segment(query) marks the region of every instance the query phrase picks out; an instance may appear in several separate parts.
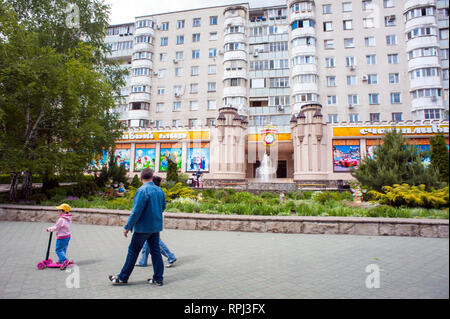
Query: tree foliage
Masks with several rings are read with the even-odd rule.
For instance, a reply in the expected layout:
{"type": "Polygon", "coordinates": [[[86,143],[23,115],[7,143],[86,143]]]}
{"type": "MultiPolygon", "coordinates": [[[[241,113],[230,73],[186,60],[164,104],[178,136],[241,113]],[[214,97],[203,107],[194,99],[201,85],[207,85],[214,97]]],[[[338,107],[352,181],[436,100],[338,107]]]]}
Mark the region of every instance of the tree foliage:
{"type": "Polygon", "coordinates": [[[440,181],[445,182],[448,186],[449,180],[449,152],[446,145],[446,141],[444,135],[440,133],[430,138],[430,146],[431,150],[430,151],[431,167],[438,172],[440,181]]]}
{"type": "Polygon", "coordinates": [[[367,157],[362,160],[360,166],[356,169],[352,169],[352,175],[364,186],[377,191],[382,191],[384,186],[391,186],[398,184],[418,185],[423,184],[427,187],[438,187],[439,183],[436,172],[432,169],[426,168],[422,163],[422,158],[425,154],[412,145],[408,144],[407,140],[400,133],[393,130],[386,133],[381,145],[377,146],[374,153],[374,158],[367,157]]]}
{"type": "Polygon", "coordinates": [[[166,180],[167,182],[172,181],[176,183],[178,182],[178,168],[177,163],[170,158],[169,157],[167,168],[167,175],[166,180]]]}
{"type": "MultiPolygon", "coordinates": [[[[11,192],[17,185],[18,175],[23,171],[30,181],[26,186],[31,193],[32,173],[50,177],[56,173],[76,175],[86,168],[94,156],[95,152],[103,147],[109,148],[120,135],[121,126],[118,121],[118,115],[111,111],[115,108],[124,72],[114,63],[108,62],[106,58],[107,48],[104,43],[108,21],[108,9],[101,0],[7,0],[0,0],[0,171],[11,174],[11,192]],[[79,26],[75,28],[69,27],[66,22],[68,3],[76,4],[79,9],[79,26]]],[[[12,194],[11,199],[17,199],[16,195],[12,194]]]]}

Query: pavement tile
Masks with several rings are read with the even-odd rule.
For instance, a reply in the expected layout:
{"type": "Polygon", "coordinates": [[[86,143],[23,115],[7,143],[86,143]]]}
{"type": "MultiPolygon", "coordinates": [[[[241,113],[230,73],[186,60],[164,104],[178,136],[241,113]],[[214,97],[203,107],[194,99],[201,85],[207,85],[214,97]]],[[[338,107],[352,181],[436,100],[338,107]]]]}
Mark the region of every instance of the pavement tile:
{"type": "MultiPolygon", "coordinates": [[[[449,298],[449,242],[447,238],[430,238],[375,236],[287,234],[176,230],[166,229],[160,234],[165,242],[178,258],[177,265],[164,271],[165,286],[161,287],[150,287],[145,281],[153,274],[153,267],[140,268],[136,267],[127,286],[117,287],[110,285],[108,275],[118,273],[123,265],[130,239],[122,237],[122,227],[72,224],[72,236],[68,250],[68,257],[75,260],[77,273],[55,269],[38,270],[35,265],[44,257],[48,239],[45,229],[49,223],[16,222],[0,221],[0,298],[95,298],[156,298],[160,299],[197,298],[248,298],[252,299],[349,298],[449,298]],[[367,276],[366,267],[371,264],[377,265],[380,270],[380,288],[367,289],[365,285],[367,276]],[[68,288],[67,281],[75,278],[79,278],[79,288],[68,288]]],[[[56,260],[53,241],[51,257],[56,260]]]]}

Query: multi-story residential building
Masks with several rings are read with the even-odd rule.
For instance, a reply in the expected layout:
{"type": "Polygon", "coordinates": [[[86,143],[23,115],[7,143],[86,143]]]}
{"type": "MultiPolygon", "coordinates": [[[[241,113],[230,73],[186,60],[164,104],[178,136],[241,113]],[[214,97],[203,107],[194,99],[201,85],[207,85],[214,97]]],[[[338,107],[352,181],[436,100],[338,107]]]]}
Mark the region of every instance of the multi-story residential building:
{"type": "Polygon", "coordinates": [[[191,172],[200,168],[211,181],[220,179],[241,180],[254,177],[264,153],[269,154],[278,178],[299,181],[334,181],[350,178],[348,166],[357,164],[379,140],[378,130],[395,125],[404,129],[404,133],[420,144],[426,145],[427,138],[439,131],[448,132],[448,0],[367,0],[361,1],[287,0],[286,4],[262,8],[250,8],[248,3],[211,7],[137,17],[132,23],[110,26],[106,40],[112,50],[110,58],[119,60],[130,71],[123,92],[123,101],[118,109],[129,130],[117,144],[122,159],[127,158],[131,173],[148,165],[164,173],[164,163],[170,155],[177,156],[181,172],[191,172]]]}

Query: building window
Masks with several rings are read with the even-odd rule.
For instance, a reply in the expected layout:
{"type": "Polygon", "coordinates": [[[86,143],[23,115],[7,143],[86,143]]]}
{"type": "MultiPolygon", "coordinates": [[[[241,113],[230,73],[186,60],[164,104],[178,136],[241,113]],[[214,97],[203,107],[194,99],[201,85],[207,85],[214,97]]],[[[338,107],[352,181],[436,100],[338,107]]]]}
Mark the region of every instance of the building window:
{"type": "Polygon", "coordinates": [[[371,123],[372,122],[380,122],[380,113],[370,113],[369,118],[371,123]]]}
{"type": "Polygon", "coordinates": [[[210,16],[210,25],[217,25],[218,23],[218,16],[210,16]]]}
{"type": "Polygon", "coordinates": [[[327,21],[329,22],[323,22],[323,31],[333,31],[333,26],[331,21],[327,21]]]}
{"type": "Polygon", "coordinates": [[[353,29],[352,24],[352,20],[344,20],[343,23],[343,29],[346,30],[351,30],[353,29]]]}
{"type": "Polygon", "coordinates": [[[350,113],[349,116],[349,121],[350,123],[354,123],[359,121],[359,114],[357,113],[350,113]]]}
{"type": "Polygon", "coordinates": [[[400,112],[394,112],[396,113],[392,113],[392,120],[393,122],[397,122],[402,121],[402,113],[400,112]]]}
{"type": "Polygon", "coordinates": [[[160,46],[167,46],[168,44],[168,37],[162,37],[160,40],[160,46]]]}
{"type": "Polygon", "coordinates": [[[213,58],[217,56],[217,49],[215,48],[210,48],[209,51],[208,55],[211,59],[212,56],[213,58]]]}
{"type": "Polygon", "coordinates": [[[344,41],[344,47],[347,48],[354,48],[355,44],[354,46],[354,38],[345,38],[344,41]]]}
{"type": "Polygon", "coordinates": [[[176,67],[174,70],[174,74],[176,77],[180,77],[183,76],[183,68],[181,67],[176,67]]]}
{"type": "Polygon", "coordinates": [[[352,105],[357,105],[358,103],[358,95],[356,94],[349,94],[348,97],[348,104],[354,106],[352,105]]]}
{"type": "Polygon", "coordinates": [[[184,44],[184,35],[177,35],[176,39],[176,43],[177,45],[184,44]]]}
{"type": "Polygon", "coordinates": [[[190,111],[197,111],[198,109],[198,101],[190,101],[190,111]]]}
{"type": "Polygon", "coordinates": [[[368,11],[373,10],[373,1],[371,0],[366,0],[362,1],[362,10],[364,11],[368,11]]]}
{"type": "Polygon", "coordinates": [[[342,12],[351,12],[352,10],[352,2],[346,2],[342,3],[342,12]]]}
{"type": "Polygon", "coordinates": [[[210,32],[209,35],[209,40],[213,41],[218,39],[218,33],[216,32],[210,32]]]}
{"type": "Polygon", "coordinates": [[[391,104],[397,104],[401,103],[401,94],[398,92],[393,92],[395,93],[390,93],[391,104]]]}
{"type": "Polygon", "coordinates": [[[199,66],[191,66],[190,73],[191,76],[195,76],[199,75],[199,66]]]}
{"type": "Polygon", "coordinates": [[[157,103],[156,106],[156,112],[159,113],[165,112],[164,111],[164,103],[157,103]]]}
{"type": "Polygon", "coordinates": [[[150,104],[149,103],[141,102],[132,102],[131,104],[130,102],[129,109],[132,110],[149,110],[150,106],[150,104]]]}
{"type": "Polygon", "coordinates": [[[215,110],[216,108],[216,100],[208,100],[207,103],[208,110],[215,110]]]}
{"type": "Polygon", "coordinates": [[[383,4],[384,8],[390,8],[394,7],[394,0],[383,0],[383,4]]]}
{"type": "Polygon", "coordinates": [[[326,5],[322,5],[322,13],[325,14],[331,14],[332,12],[332,5],[330,4],[324,4],[326,5]]]}
{"type": "Polygon", "coordinates": [[[376,63],[376,55],[366,55],[366,61],[367,65],[375,65],[376,63]]]}
{"type": "Polygon", "coordinates": [[[331,123],[338,123],[338,114],[329,114],[328,117],[328,122],[331,123]]]}
{"type": "Polygon", "coordinates": [[[185,27],[185,20],[177,20],[177,29],[181,29],[185,27]]]}
{"type": "Polygon", "coordinates": [[[166,62],[168,57],[167,53],[160,53],[160,62],[166,62]]]}
{"type": "Polygon", "coordinates": [[[279,77],[275,78],[270,78],[270,88],[285,88],[289,87],[289,77],[279,77]]]}
{"type": "Polygon", "coordinates": [[[173,102],[173,111],[181,111],[181,102],[179,101],[175,101],[177,102],[173,102]]]}
{"type": "Polygon", "coordinates": [[[158,87],[157,90],[157,95],[164,95],[165,93],[165,87],[158,87]]]}
{"type": "Polygon", "coordinates": [[[216,82],[208,82],[208,92],[215,92],[216,90],[216,82]]]}
{"type": "Polygon", "coordinates": [[[148,68],[136,68],[132,69],[132,75],[135,76],[146,76],[150,75],[150,69],[148,68]]]}
{"type": "Polygon", "coordinates": [[[440,29],[439,32],[439,36],[440,40],[445,40],[449,39],[449,30],[448,28],[446,29],[440,29]]]}
{"type": "Polygon", "coordinates": [[[396,45],[397,43],[397,36],[395,35],[387,35],[386,38],[386,44],[389,45],[396,45]]]}
{"type": "Polygon", "coordinates": [[[349,86],[353,86],[357,84],[356,76],[352,75],[351,76],[347,76],[347,85],[349,86]]]}
{"type": "Polygon", "coordinates": [[[327,104],[330,105],[336,105],[337,103],[337,96],[335,95],[328,95],[327,98],[327,104]]]}
{"type": "Polygon", "coordinates": [[[398,54],[388,54],[388,64],[397,64],[399,63],[398,58],[398,54]]]}
{"type": "Polygon", "coordinates": [[[201,18],[194,18],[193,21],[193,27],[200,27],[201,25],[201,18]]]}
{"type": "Polygon", "coordinates": [[[163,126],[163,121],[161,120],[156,120],[155,123],[156,128],[162,128],[163,126]]]}
{"type": "Polygon", "coordinates": [[[355,65],[355,60],[354,56],[347,56],[346,59],[346,66],[349,67],[354,67],[355,65]]]}
{"type": "Polygon", "coordinates": [[[368,47],[375,46],[375,39],[372,35],[371,37],[365,37],[365,46],[368,47]]]}
{"type": "Polygon", "coordinates": [[[194,83],[190,84],[190,93],[193,94],[198,93],[198,83],[194,83]]]}
{"type": "Polygon", "coordinates": [[[363,18],[363,27],[366,28],[374,28],[374,19],[372,18],[363,18]]]}
{"type": "Polygon", "coordinates": [[[182,51],[177,51],[175,57],[177,61],[182,61],[184,58],[184,52],[182,51]]]}
{"type": "Polygon", "coordinates": [[[334,40],[328,39],[330,40],[324,40],[324,48],[327,49],[333,49],[334,47],[334,40]]]}
{"type": "Polygon", "coordinates": [[[389,73],[389,83],[393,84],[394,83],[399,83],[399,73],[389,73]]]}
{"type": "Polygon", "coordinates": [[[326,78],[326,82],[328,87],[335,87],[336,85],[336,77],[334,76],[327,76],[326,78]]]}
{"type": "Polygon", "coordinates": [[[199,59],[200,51],[201,50],[192,50],[192,59],[199,59]]]}
{"type": "Polygon", "coordinates": [[[368,84],[378,84],[378,78],[377,74],[368,74],[368,84]]]}
{"type": "Polygon", "coordinates": [[[166,72],[166,70],[164,69],[159,69],[158,72],[158,78],[165,78],[166,72]]]}
{"type": "Polygon", "coordinates": [[[169,22],[164,22],[162,23],[161,24],[161,29],[162,31],[166,31],[169,30],[169,22]]]}
{"type": "Polygon", "coordinates": [[[181,120],[177,119],[173,120],[172,121],[172,126],[175,127],[180,127],[181,125],[181,120]]]}
{"type": "Polygon", "coordinates": [[[376,104],[380,104],[379,101],[379,94],[377,93],[370,93],[369,96],[369,104],[372,105],[376,104]]]}
{"type": "Polygon", "coordinates": [[[208,74],[216,74],[216,65],[208,65],[208,74]]]}
{"type": "Polygon", "coordinates": [[[325,64],[327,68],[331,68],[335,67],[335,58],[333,57],[329,57],[325,58],[325,64]]]}
{"type": "Polygon", "coordinates": [[[385,26],[387,27],[391,26],[395,26],[396,24],[396,16],[394,15],[384,16],[385,26]]]}
{"type": "Polygon", "coordinates": [[[199,42],[200,40],[200,33],[196,33],[192,34],[192,42],[199,42]]]}
{"type": "Polygon", "coordinates": [[[441,118],[441,114],[440,109],[425,109],[424,112],[424,117],[426,120],[430,120],[439,119],[441,118]]]}
{"type": "Polygon", "coordinates": [[[189,127],[194,127],[198,126],[198,119],[189,119],[189,127]]]}
{"type": "Polygon", "coordinates": [[[207,124],[206,125],[211,127],[215,126],[215,118],[207,118],[207,122],[206,122],[207,124]]]}

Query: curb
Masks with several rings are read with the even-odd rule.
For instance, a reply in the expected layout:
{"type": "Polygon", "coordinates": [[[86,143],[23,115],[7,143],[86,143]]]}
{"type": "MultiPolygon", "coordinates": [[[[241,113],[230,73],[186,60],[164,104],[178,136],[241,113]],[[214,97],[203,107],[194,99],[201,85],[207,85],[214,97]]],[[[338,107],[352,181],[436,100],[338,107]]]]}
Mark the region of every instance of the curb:
{"type": "MultiPolygon", "coordinates": [[[[186,213],[175,213],[165,212],[164,217],[164,228],[170,229],[191,230],[228,231],[253,232],[265,232],[299,234],[336,234],[378,236],[401,236],[439,238],[448,238],[449,220],[439,219],[376,218],[341,217],[291,216],[259,216],[237,215],[221,215],[186,213]]],[[[0,221],[22,221],[54,223],[57,218],[56,208],[52,206],[37,206],[0,204],[0,221]]],[[[72,219],[73,223],[115,226],[122,226],[126,224],[130,211],[86,208],[72,208],[73,215],[72,219]]]]}

